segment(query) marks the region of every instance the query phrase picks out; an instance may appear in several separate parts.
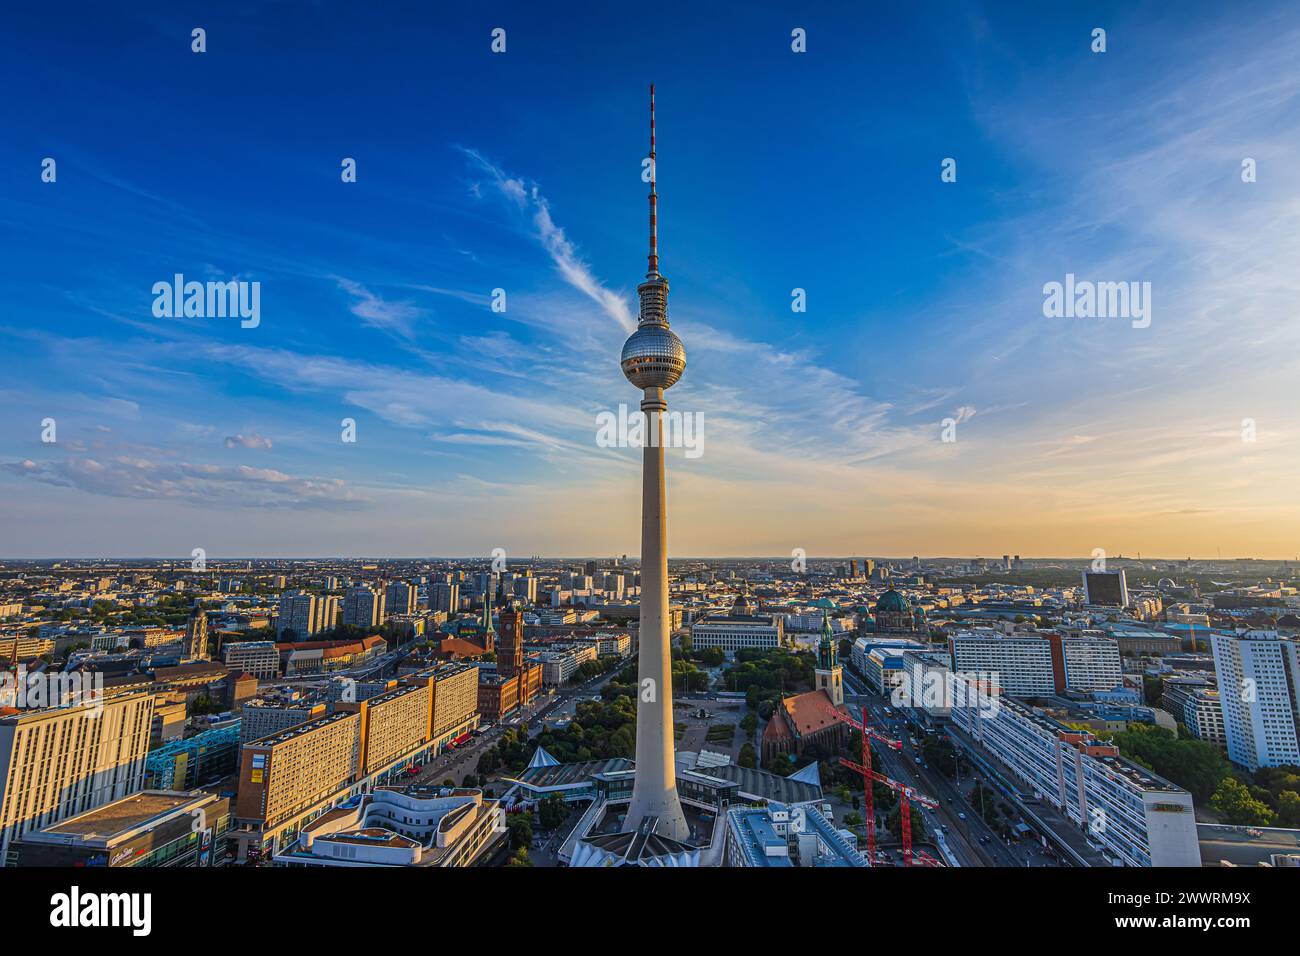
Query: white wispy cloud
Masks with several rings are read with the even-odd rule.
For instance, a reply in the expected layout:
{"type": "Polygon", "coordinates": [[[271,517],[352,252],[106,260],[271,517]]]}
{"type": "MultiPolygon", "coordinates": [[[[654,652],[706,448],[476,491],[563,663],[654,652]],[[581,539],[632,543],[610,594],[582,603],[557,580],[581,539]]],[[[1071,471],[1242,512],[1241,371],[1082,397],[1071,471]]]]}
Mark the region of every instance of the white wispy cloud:
{"type": "Polygon", "coordinates": [[[528,184],[521,178],[509,175],[473,149],[462,149],[479,170],[489,175],[492,184],[501,195],[530,217],[538,239],[565,281],[598,304],[604,313],[628,333],[635,329],[636,321],[624,297],[606,287],[596,278],[587,262],[582,259],[575,245],[552,217],[549,203],[536,184],[528,184]]]}
{"type": "Polygon", "coordinates": [[[279,508],[328,510],[361,507],[366,498],[340,479],[294,476],[274,469],[254,468],[242,465],[232,467],[124,456],[103,459],[71,456],[62,459],[39,461],[28,459],[0,464],[9,473],[44,484],[76,489],[94,495],[123,498],[183,500],[202,507],[279,508]]]}
{"type": "Polygon", "coordinates": [[[359,283],[343,277],[335,277],[338,286],[355,299],[349,310],[368,325],[381,330],[394,333],[409,340],[414,337],[413,322],[426,312],[409,301],[389,301],[374,293],[359,283]]]}

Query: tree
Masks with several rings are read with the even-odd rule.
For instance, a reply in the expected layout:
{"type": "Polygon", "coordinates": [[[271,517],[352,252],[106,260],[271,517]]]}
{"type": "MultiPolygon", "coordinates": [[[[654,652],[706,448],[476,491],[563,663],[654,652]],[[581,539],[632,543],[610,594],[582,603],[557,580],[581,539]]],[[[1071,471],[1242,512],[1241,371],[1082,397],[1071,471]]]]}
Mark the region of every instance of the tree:
{"type": "Polygon", "coordinates": [[[1253,797],[1247,787],[1234,777],[1224,777],[1211,798],[1211,805],[1227,824],[1242,826],[1271,826],[1277,815],[1265,804],[1253,797]]]}
{"type": "Polygon", "coordinates": [[[520,846],[509,859],[506,866],[512,868],[533,866],[529,857],[529,853],[526,846],[520,846]]]}
{"type": "Polygon", "coordinates": [[[509,835],[511,847],[517,849],[522,848],[526,849],[531,844],[533,836],[533,829],[530,815],[523,813],[508,814],[507,821],[507,830],[509,835]]]}
{"type": "Polygon", "coordinates": [[[1210,800],[1222,780],[1231,773],[1231,767],[1215,745],[1193,739],[1180,740],[1164,728],[1132,723],[1127,730],[1114,736],[1113,743],[1118,746],[1122,754],[1189,791],[1195,800],[1203,803],[1210,800]]]}
{"type": "Polygon", "coordinates": [[[542,801],[539,807],[539,822],[544,830],[555,830],[564,823],[568,816],[568,806],[560,795],[551,795],[542,801]]]}
{"type": "Polygon", "coordinates": [[[1278,796],[1277,805],[1277,824],[1282,827],[1291,828],[1300,827],[1300,794],[1292,790],[1281,791],[1278,796]]]}
{"type": "Polygon", "coordinates": [[[751,711],[746,713],[741,722],[741,727],[747,735],[752,736],[758,728],[758,718],[756,714],[751,711]]]}
{"type": "MultiPolygon", "coordinates": [[[[924,840],[928,833],[919,805],[912,804],[910,811],[910,823],[911,837],[914,843],[924,840]]],[[[902,834],[901,817],[901,802],[891,810],[886,821],[886,827],[893,834],[901,839],[902,834]]]]}
{"type": "Polygon", "coordinates": [[[757,754],[755,749],[751,743],[746,742],[742,747],[739,753],[738,760],[739,766],[752,769],[757,767],[757,754]]]}

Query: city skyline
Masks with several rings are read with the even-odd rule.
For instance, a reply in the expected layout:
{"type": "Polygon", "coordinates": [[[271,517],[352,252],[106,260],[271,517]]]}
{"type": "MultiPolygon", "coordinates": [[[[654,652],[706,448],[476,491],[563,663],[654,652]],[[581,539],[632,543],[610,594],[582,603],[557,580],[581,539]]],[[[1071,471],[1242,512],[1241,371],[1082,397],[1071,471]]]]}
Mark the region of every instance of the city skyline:
{"type": "Polygon", "coordinates": [[[30,24],[23,50],[6,50],[10,87],[44,106],[15,119],[0,156],[12,176],[0,206],[9,238],[0,265],[11,307],[0,321],[6,409],[0,428],[1,553],[10,558],[185,556],[200,546],[211,558],[460,554],[633,555],[638,541],[637,449],[599,447],[596,417],[631,402],[611,359],[635,324],[630,270],[643,254],[640,96],[655,52],[671,51],[672,71],[658,80],[666,163],[658,176],[674,283],[674,326],[691,345],[692,373],[674,392],[674,407],[703,417],[703,455],[669,448],[670,558],[885,553],[1087,560],[1090,553],[1295,560],[1298,416],[1280,383],[1294,380],[1300,336],[1290,319],[1296,281],[1300,67],[1292,63],[1300,16],[1276,3],[1241,18],[1200,3],[1193,18],[1103,3],[1085,11],[1009,11],[962,4],[936,29],[920,11],[792,13],[762,4],[745,21],[667,3],[657,23],[599,10],[557,38],[542,12],[510,7],[489,20],[453,13],[434,36],[348,10],[311,24],[270,16],[251,29],[239,10],[204,13],[208,52],[191,53],[189,14],[97,11],[58,29],[30,24]],[[1067,278],[1152,282],[1152,323],[1044,317],[1042,287],[1067,278]],[[185,278],[261,282],[261,320],[155,317],[155,283],[185,278]],[[488,49],[497,19],[509,32],[506,54],[488,49]],[[1090,30],[1107,27],[1108,52],[1089,52],[1090,30]],[[790,51],[793,26],[807,29],[808,53],[790,51]],[[41,182],[42,157],[58,160],[57,182],[41,182]],[[1240,180],[1242,158],[1258,160],[1258,181],[1240,180]],[[957,158],[957,182],[940,181],[944,158],[957,158]],[[356,183],[338,177],[345,157],[357,161],[356,183]],[[341,420],[355,421],[357,442],[340,441],[341,420]],[[806,291],[807,312],[791,312],[793,289],[806,291]],[[353,50],[356,72],[338,66],[338,50],[353,50]]]}

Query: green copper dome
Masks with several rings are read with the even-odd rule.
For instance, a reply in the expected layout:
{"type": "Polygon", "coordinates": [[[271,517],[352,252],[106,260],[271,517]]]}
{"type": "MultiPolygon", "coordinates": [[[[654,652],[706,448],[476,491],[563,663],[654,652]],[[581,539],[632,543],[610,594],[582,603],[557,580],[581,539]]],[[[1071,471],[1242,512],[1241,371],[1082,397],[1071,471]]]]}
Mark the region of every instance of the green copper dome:
{"type": "Polygon", "coordinates": [[[882,594],[876,605],[875,610],[877,614],[882,612],[905,613],[910,611],[909,605],[905,598],[898,592],[891,588],[882,594]]]}

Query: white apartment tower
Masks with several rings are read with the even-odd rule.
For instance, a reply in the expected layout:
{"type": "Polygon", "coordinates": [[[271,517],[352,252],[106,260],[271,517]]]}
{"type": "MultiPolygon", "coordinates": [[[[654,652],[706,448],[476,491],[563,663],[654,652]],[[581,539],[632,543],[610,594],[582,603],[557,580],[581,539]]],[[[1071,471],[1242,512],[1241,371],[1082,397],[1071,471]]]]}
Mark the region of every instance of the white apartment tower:
{"type": "Polygon", "coordinates": [[[1261,767],[1300,763],[1300,734],[1297,730],[1297,716],[1300,710],[1300,649],[1294,641],[1282,638],[1274,631],[1249,631],[1231,635],[1213,635],[1212,645],[1228,755],[1231,761],[1253,772],[1261,767]]]}

